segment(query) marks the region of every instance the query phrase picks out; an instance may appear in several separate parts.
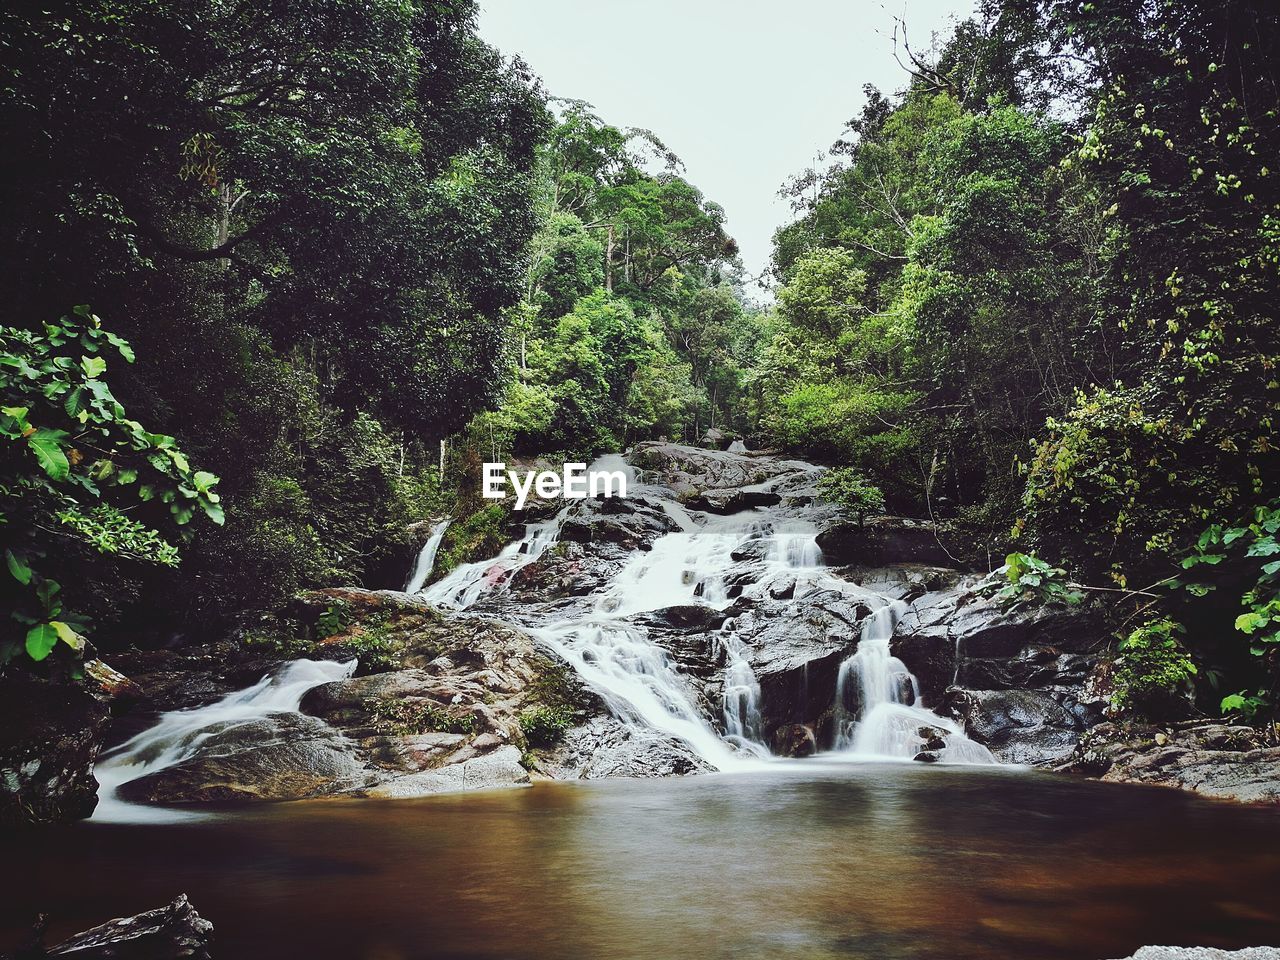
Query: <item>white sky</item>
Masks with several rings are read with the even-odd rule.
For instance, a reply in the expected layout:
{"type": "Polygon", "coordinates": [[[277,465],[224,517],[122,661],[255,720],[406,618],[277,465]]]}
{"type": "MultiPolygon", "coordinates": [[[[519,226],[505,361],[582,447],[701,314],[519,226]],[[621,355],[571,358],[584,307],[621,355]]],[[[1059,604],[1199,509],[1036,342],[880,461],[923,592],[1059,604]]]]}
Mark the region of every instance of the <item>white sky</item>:
{"type": "Polygon", "coordinates": [[[893,15],[905,16],[913,50],[928,49],[931,34],[972,12],[972,0],[595,0],[481,0],[480,35],[506,54],[521,54],[553,95],[590,101],[608,124],[649,128],[686,163],[686,177],[726,211],[729,232],[738,240],[748,273],[757,274],[768,265],[773,230],[791,219],[787,202],[776,195],[780,186],[826,150],[863,104],[862,84],[871,83],[888,92],[904,87],[907,76],[893,59],[892,38],[893,15]]]}

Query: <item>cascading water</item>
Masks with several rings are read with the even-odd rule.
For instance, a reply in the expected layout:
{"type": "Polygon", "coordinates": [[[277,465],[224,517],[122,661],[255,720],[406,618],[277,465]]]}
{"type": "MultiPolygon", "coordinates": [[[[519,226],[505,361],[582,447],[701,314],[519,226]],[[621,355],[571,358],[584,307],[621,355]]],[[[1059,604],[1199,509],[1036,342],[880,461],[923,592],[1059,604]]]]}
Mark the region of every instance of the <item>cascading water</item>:
{"type": "Polygon", "coordinates": [[[956,763],[997,763],[987,748],[968,739],[959,725],[922,707],[919,684],[903,662],[891,654],[890,643],[896,624],[908,606],[898,600],[877,609],[865,622],[856,652],[841,665],[837,681],[835,712],[835,749],[854,757],[870,759],[913,759],[927,748],[939,731],[944,745],[931,751],[936,759],[956,763]]]}
{"type": "Polygon", "coordinates": [[[514,573],[538,559],[546,549],[556,541],[561,526],[569,508],[564,509],[549,521],[527,525],[524,537],[508,545],[493,559],[460,565],[421,593],[423,598],[436,605],[461,610],[472,606],[482,595],[505,588],[514,573]]]}
{"type": "Polygon", "coordinates": [[[723,577],[732,568],[731,552],[746,530],[758,530],[760,524],[752,517],[714,518],[700,526],[683,508],[671,503],[666,510],[682,529],[659,538],[648,552],[637,552],[598,599],[588,617],[559,621],[536,631],[541,640],[576,667],[581,676],[604,696],[614,713],[685,741],[701,758],[721,770],[739,767],[768,753],[759,743],[759,688],[744,655],[747,649],[730,634],[720,634],[727,661],[724,702],[728,743],[704,719],[693,695],[664,650],[650,639],[646,628],[625,619],[644,612],[699,602],[721,608],[729,602],[723,577]]]}
{"type": "Polygon", "coordinates": [[[437,524],[433,529],[428,539],[420,552],[405,588],[405,592],[409,594],[415,594],[421,591],[434,568],[435,559],[444,536],[451,521],[447,519],[437,524]]]}
{"type": "MultiPolygon", "coordinates": [[[[814,590],[836,591],[873,607],[855,653],[841,666],[837,687],[835,752],[844,759],[911,759],[925,747],[929,731],[944,733],[946,746],[933,751],[937,759],[967,763],[995,763],[987,749],[968,740],[956,724],[923,708],[914,676],[888,649],[893,629],[905,607],[833,575],[824,564],[813,524],[758,509],[727,516],[693,514],[671,498],[668,490],[641,485],[635,470],[615,454],[593,463],[592,469],[625,471],[630,495],[652,496],[679,529],[656,539],[648,551],[637,551],[610,582],[589,599],[590,606],[561,619],[530,625],[531,632],[572,666],[637,736],[667,735],[684,741],[706,762],[722,770],[740,768],[770,754],[762,739],[761,687],[751,665],[752,650],[738,635],[732,617],[710,638],[724,663],[721,703],[723,736],[706,720],[686,679],[636,616],[669,607],[700,604],[723,610],[732,603],[730,581],[746,561],[733,559],[741,547],[763,567],[761,584],[786,579],[796,602],[814,590]]],[[[421,593],[425,600],[461,611],[505,592],[513,573],[538,559],[555,542],[572,503],[550,520],[527,525],[525,535],[490,560],[460,566],[421,593]]],[[[768,482],[750,488],[763,490],[774,485],[768,482]]]]}
{"type": "Polygon", "coordinates": [[[175,811],[129,804],[116,797],[119,786],[143,776],[171,767],[194,756],[203,740],[238,724],[260,719],[270,714],[296,711],[307,691],[321,684],[351,676],[357,662],[314,661],[304,659],[291,662],[274,674],[265,677],[252,687],[230,694],[218,702],[199,708],[162,714],[155,725],[110,751],[96,766],[94,772],[100,786],[98,804],[93,815],[94,820],[182,819],[193,815],[175,811]]]}

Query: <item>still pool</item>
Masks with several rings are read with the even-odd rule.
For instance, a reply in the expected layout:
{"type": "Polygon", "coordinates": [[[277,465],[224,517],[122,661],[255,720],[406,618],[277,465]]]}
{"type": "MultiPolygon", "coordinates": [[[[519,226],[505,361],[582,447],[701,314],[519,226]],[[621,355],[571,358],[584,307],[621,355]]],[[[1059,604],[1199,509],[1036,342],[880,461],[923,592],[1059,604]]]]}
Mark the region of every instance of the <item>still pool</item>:
{"type": "Polygon", "coordinates": [[[664,780],[539,784],[531,789],[400,801],[325,801],[241,808],[187,821],[149,824],[84,823],[0,833],[0,953],[12,946],[38,910],[51,913],[50,942],[104,920],[161,905],[184,891],[215,928],[214,956],[224,960],[470,958],[659,958],[874,958],[878,960],[1103,960],[1151,943],[1236,947],[1280,943],[1280,811],[1211,802],[1161,788],[1106,785],[1026,770],[793,762],[766,772],[664,780]]]}

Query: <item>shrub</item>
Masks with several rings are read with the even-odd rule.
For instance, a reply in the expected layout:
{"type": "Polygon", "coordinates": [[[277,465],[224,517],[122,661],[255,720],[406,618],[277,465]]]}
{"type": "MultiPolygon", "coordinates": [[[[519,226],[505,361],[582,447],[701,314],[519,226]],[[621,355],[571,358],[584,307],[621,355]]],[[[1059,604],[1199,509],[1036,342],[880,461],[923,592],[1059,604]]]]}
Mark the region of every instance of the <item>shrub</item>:
{"type": "Polygon", "coordinates": [[[881,489],[872,483],[860,472],[852,468],[843,467],[829,470],[819,482],[819,490],[823,497],[836,505],[844,514],[854,517],[861,527],[867,515],[884,512],[885,500],[881,489]]]}
{"type": "Polygon", "coordinates": [[[372,715],[375,729],[384,735],[405,736],[429,731],[462,734],[472,734],[475,729],[475,720],[470,714],[444,708],[422,698],[375,698],[366,702],[366,707],[372,715]]]}
{"type": "Polygon", "coordinates": [[[535,746],[549,746],[559,741],[567,730],[573,725],[573,712],[566,707],[555,707],[539,706],[521,713],[518,720],[521,729],[530,745],[535,746]]]}
{"type": "Polygon", "coordinates": [[[1178,636],[1184,632],[1182,626],[1166,618],[1149,621],[1133,631],[1120,645],[1113,676],[1115,687],[1111,704],[1118,709],[1135,711],[1157,721],[1176,718],[1186,712],[1192,690],[1192,679],[1198,671],[1178,636]]]}
{"type": "Polygon", "coordinates": [[[1075,605],[1083,601],[1083,594],[1070,583],[1064,569],[1052,566],[1034,555],[1013,552],[1006,557],[1006,563],[979,587],[979,593],[993,597],[1002,604],[1010,605],[1023,601],[1075,605]]]}

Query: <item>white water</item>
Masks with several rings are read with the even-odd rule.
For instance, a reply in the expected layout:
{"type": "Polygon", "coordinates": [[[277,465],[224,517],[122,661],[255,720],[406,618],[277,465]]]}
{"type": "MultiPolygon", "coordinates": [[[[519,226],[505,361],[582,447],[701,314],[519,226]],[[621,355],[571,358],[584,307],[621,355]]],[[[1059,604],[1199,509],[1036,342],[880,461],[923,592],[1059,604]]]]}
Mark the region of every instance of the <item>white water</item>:
{"type": "Polygon", "coordinates": [[[565,508],[549,521],[528,524],[523,538],[510,544],[493,559],[460,565],[422,592],[423,598],[436,605],[461,610],[471,607],[482,595],[505,590],[515,572],[539,558],[546,549],[556,541],[561,526],[569,508],[565,508]]]}
{"type": "MultiPolygon", "coordinates": [[[[517,571],[538,559],[558,538],[560,529],[573,504],[571,500],[550,520],[526,525],[525,536],[507,546],[494,558],[460,565],[423,592],[423,598],[434,605],[460,610],[467,609],[483,596],[504,591],[517,571]]],[[[640,486],[635,468],[616,453],[602,456],[588,466],[588,471],[621,471],[626,478],[628,496],[640,486]]]]}
{"type": "Polygon", "coordinates": [[[987,748],[968,739],[958,724],[923,707],[918,683],[903,662],[891,654],[890,643],[895,627],[908,605],[898,601],[879,608],[865,621],[856,652],[841,665],[837,681],[835,713],[835,749],[856,758],[910,760],[923,750],[931,729],[944,732],[945,748],[937,751],[939,758],[948,762],[976,764],[997,762],[987,748]]]}
{"type": "Polygon", "coordinates": [[[129,822],[186,819],[196,814],[127,803],[117,797],[118,787],[142,776],[171,767],[195,755],[200,745],[210,736],[237,724],[259,719],[273,713],[296,712],[305,693],[317,685],[351,676],[357,662],[312,661],[303,659],[291,662],[276,673],[265,677],[252,687],[230,694],[218,702],[202,707],[162,714],[155,725],[115,748],[97,763],[94,772],[100,786],[98,801],[92,820],[129,822]]]}
{"type": "MultiPolygon", "coordinates": [[[[762,740],[761,688],[750,663],[751,648],[738,637],[731,618],[711,639],[725,660],[720,707],[724,736],[705,719],[694,692],[665,650],[652,640],[646,627],[631,620],[636,614],[695,603],[722,610],[732,603],[728,580],[745,565],[730,554],[754,543],[764,572],[744,590],[758,595],[781,580],[794,580],[794,601],[815,590],[835,590],[874,609],[864,625],[858,648],[841,666],[837,687],[835,758],[868,760],[911,759],[923,749],[922,727],[944,731],[948,743],[938,756],[950,762],[995,763],[988,750],[966,739],[958,725],[921,706],[918,685],[903,663],[889,653],[894,626],[906,607],[833,575],[824,564],[812,523],[781,518],[759,509],[728,516],[694,514],[664,495],[660,504],[680,529],[655,540],[650,551],[638,551],[593,599],[590,611],[535,627],[533,633],[570,664],[639,735],[659,733],[684,740],[703,760],[720,769],[738,769],[770,754],[762,740]]],[[[572,504],[550,521],[529,525],[524,538],[508,546],[495,559],[462,566],[425,591],[426,600],[462,610],[505,590],[513,572],[537,559],[554,543],[572,504]]],[[[627,470],[629,492],[666,493],[639,485],[634,470],[616,455],[598,460],[593,469],[627,470]]]]}
{"type": "Polygon", "coordinates": [[[434,569],[436,556],[445,533],[451,521],[447,519],[437,524],[434,528],[419,554],[412,572],[405,588],[405,592],[412,595],[420,592],[434,569]]]}

